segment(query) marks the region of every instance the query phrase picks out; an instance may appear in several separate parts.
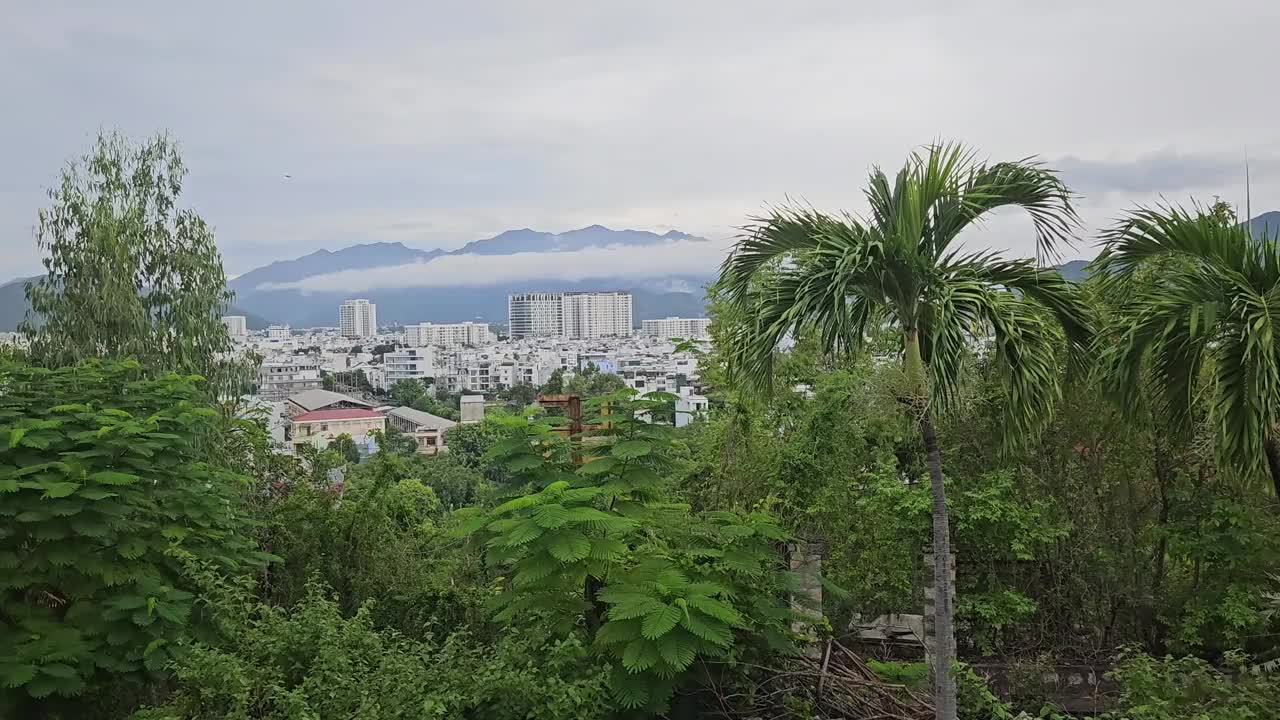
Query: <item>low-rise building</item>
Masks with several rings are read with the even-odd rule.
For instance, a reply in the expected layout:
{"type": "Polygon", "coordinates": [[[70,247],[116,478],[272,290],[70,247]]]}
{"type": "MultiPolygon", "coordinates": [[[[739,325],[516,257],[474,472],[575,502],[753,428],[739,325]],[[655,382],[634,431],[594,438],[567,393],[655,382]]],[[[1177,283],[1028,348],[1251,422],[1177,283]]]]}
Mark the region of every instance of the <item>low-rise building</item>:
{"type": "Polygon", "coordinates": [[[398,407],[388,411],[386,415],[388,424],[413,437],[417,445],[417,452],[425,454],[435,454],[445,447],[446,443],[445,435],[447,430],[458,423],[429,413],[406,407],[398,407]]]}
{"type": "Polygon", "coordinates": [[[709,327],[711,322],[709,318],[690,318],[668,317],[663,319],[643,320],[642,325],[643,334],[650,337],[664,339],[676,338],[689,339],[705,339],[709,337],[709,327]]]}
{"type": "Polygon", "coordinates": [[[278,359],[264,361],[257,371],[257,395],[264,400],[283,400],[306,391],[321,388],[320,361],[307,356],[288,356],[278,359]]]}
{"type": "Polygon", "coordinates": [[[382,367],[385,374],[384,383],[387,388],[393,387],[399,380],[421,380],[434,377],[440,372],[435,362],[435,350],[430,347],[415,347],[384,353],[382,367]]]}
{"type": "Polygon", "coordinates": [[[288,415],[294,417],[309,412],[326,409],[372,409],[370,404],[343,394],[322,389],[312,389],[289,397],[286,404],[288,415]]]}
{"type": "Polygon", "coordinates": [[[479,346],[496,342],[497,336],[486,323],[477,323],[468,321],[463,323],[435,324],[429,322],[407,325],[405,329],[405,343],[412,347],[426,347],[431,346],[449,348],[468,346],[479,346]]]}
{"type": "Polygon", "coordinates": [[[385,431],[387,418],[374,410],[363,408],[317,410],[292,417],[288,440],[296,450],[306,445],[322,448],[327,447],[337,436],[345,434],[351,436],[358,446],[369,447],[368,434],[374,430],[385,431]]]}

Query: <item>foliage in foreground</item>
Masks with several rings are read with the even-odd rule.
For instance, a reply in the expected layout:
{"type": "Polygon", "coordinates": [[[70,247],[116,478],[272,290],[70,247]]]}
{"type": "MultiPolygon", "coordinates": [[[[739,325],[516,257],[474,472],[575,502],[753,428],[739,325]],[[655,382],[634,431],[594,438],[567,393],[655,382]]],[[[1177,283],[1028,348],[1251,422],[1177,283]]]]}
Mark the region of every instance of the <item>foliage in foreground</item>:
{"type": "Polygon", "coordinates": [[[693,515],[686,506],[664,501],[671,429],[636,417],[668,415],[673,396],[654,394],[633,400],[634,391],[621,391],[592,402],[600,414],[588,421],[599,428],[580,444],[568,447],[550,425],[511,419],[512,437],[493,445],[489,457],[500,460],[526,488],[525,493],[469,521],[461,530],[478,531],[485,540],[489,564],[510,570],[509,586],[495,599],[496,619],[524,626],[549,624],[565,634],[584,627],[598,654],[612,663],[610,688],[621,707],[663,712],[676,688],[689,681],[697,660],[734,661],[750,651],[753,640],[784,652],[791,646],[786,624],[795,614],[783,601],[786,582],[780,571],[780,542],[787,537],[766,514],[721,512],[693,515]],[[583,455],[584,464],[574,465],[574,454],[583,455]]]}
{"type": "Polygon", "coordinates": [[[242,607],[244,612],[223,616],[226,644],[193,646],[176,668],[179,689],[165,705],[136,713],[133,720],[293,720],[297,718],[358,718],[372,720],[411,718],[472,718],[476,720],[520,720],[531,718],[595,719],[608,707],[607,677],[578,638],[553,639],[527,631],[505,633],[491,646],[460,632],[441,641],[409,639],[393,631],[377,629],[369,606],[347,616],[319,584],[311,584],[299,605],[288,610],[274,608],[225,591],[219,605],[225,611],[242,607]]]}
{"type": "Polygon", "coordinates": [[[248,481],[209,462],[208,447],[220,414],[200,404],[202,394],[193,379],[174,375],[147,380],[136,363],[102,364],[92,361],[54,371],[9,364],[0,368],[0,604],[0,708],[54,695],[71,696],[102,683],[114,683],[161,671],[179,650],[175,641],[200,627],[201,617],[183,568],[190,561],[204,561],[223,574],[245,573],[264,564],[268,557],[257,551],[240,496],[248,481]]]}

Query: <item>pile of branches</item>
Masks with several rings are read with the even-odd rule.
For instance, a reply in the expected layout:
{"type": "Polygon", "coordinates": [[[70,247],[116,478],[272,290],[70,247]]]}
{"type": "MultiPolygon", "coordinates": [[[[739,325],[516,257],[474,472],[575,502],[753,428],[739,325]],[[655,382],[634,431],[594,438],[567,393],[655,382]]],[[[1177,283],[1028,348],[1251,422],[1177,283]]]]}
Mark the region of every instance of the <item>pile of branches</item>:
{"type": "Polygon", "coordinates": [[[821,657],[798,657],[790,659],[784,667],[761,668],[747,687],[737,687],[730,693],[717,692],[717,698],[723,717],[736,719],[787,720],[814,716],[834,720],[927,720],[934,717],[934,709],[927,695],[901,684],[887,682],[875,674],[858,655],[834,640],[826,642],[821,657]]]}

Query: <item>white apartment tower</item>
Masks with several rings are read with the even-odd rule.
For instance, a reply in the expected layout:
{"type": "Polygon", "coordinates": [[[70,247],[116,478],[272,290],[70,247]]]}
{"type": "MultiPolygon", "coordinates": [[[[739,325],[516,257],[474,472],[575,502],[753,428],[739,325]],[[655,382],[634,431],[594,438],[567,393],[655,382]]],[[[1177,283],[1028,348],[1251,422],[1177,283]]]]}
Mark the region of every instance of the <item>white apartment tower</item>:
{"type": "Polygon", "coordinates": [[[633,327],[632,295],[628,292],[612,292],[522,293],[509,295],[509,332],[513,339],[544,336],[580,339],[630,335],[633,327]]]}
{"type": "Polygon", "coordinates": [[[480,346],[497,342],[497,335],[484,323],[469,322],[446,324],[421,323],[406,326],[406,344],[412,347],[443,347],[448,348],[466,346],[480,346]]]}
{"type": "Polygon", "coordinates": [[[248,335],[247,320],[246,316],[222,316],[221,320],[227,329],[229,335],[233,337],[243,337],[248,335]]]}
{"type": "Polygon", "coordinates": [[[367,338],[376,335],[377,328],[376,313],[376,305],[367,299],[348,299],[341,304],[339,310],[339,325],[341,334],[347,338],[367,338]]]}
{"type": "Polygon", "coordinates": [[[672,338],[693,339],[709,339],[710,318],[690,318],[668,317],[663,319],[646,320],[642,321],[643,334],[650,337],[664,339],[672,338]]]}
{"type": "Polygon", "coordinates": [[[508,319],[509,323],[509,335],[513,339],[548,336],[555,337],[564,335],[563,308],[563,293],[519,293],[509,295],[508,319]]]}

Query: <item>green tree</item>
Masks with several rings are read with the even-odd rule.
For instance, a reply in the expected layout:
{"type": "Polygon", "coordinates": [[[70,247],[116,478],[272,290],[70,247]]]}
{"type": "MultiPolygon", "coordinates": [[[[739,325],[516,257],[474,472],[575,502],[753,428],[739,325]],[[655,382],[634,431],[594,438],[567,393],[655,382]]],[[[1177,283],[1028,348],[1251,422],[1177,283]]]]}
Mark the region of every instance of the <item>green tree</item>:
{"type": "Polygon", "coordinates": [[[374,437],[379,447],[379,451],[409,457],[417,453],[417,444],[414,437],[389,424],[384,431],[371,430],[370,435],[374,437]]]}
{"type": "Polygon", "coordinates": [[[509,407],[516,411],[520,411],[537,401],[538,390],[533,386],[522,382],[502,391],[499,396],[506,401],[509,407]]]}
{"type": "Polygon", "coordinates": [[[667,393],[636,399],[634,390],[626,390],[592,401],[590,423],[600,428],[586,441],[573,448],[549,425],[509,416],[503,419],[510,435],[490,448],[489,457],[502,462],[527,492],[485,513],[475,513],[458,531],[484,536],[487,561],[512,579],[495,603],[498,620],[545,626],[549,620],[560,633],[585,628],[597,653],[614,664],[609,684],[620,706],[664,713],[674,690],[696,672],[697,663],[742,656],[754,641],[780,652],[793,649],[786,625],[799,617],[783,601],[785,590],[776,543],[788,538],[766,513],[715,512],[695,517],[684,506],[666,502],[663,476],[672,470],[673,428],[641,421],[638,416],[659,414],[676,399],[667,393]],[[586,464],[576,465],[574,456],[591,455],[586,464]]]}
{"type": "Polygon", "coordinates": [[[355,442],[351,435],[344,433],[337,436],[329,446],[330,449],[335,451],[344,458],[347,462],[352,464],[359,463],[360,459],[360,455],[359,448],[355,442]]]}
{"type": "Polygon", "coordinates": [[[36,237],[47,273],[25,288],[32,310],[22,326],[35,360],[50,367],[105,356],[136,358],[149,368],[200,374],[215,381],[214,392],[236,392],[244,379],[243,368],[224,359],[233,347],[220,318],[232,298],[210,227],[192,210],[178,208],[186,170],[174,141],[162,133],[139,145],[116,133],[99,135],[93,151],[68,166],[49,195],[51,206],[40,211],[36,237]]]}
{"type": "Polygon", "coordinates": [[[1150,394],[1155,413],[1180,437],[1189,437],[1196,419],[1195,398],[1204,394],[1211,396],[1209,419],[1217,429],[1216,440],[1222,461],[1248,478],[1268,478],[1280,499],[1280,238],[1255,239],[1247,228],[1216,208],[1193,214],[1179,208],[1137,209],[1104,234],[1104,250],[1094,264],[1104,283],[1120,293],[1150,264],[1160,262],[1160,281],[1141,284],[1119,311],[1118,332],[1106,343],[1114,387],[1126,409],[1141,408],[1141,393],[1150,394]]]}
{"type": "MultiPolygon", "coordinates": [[[[733,377],[750,385],[767,388],[772,382],[776,347],[789,334],[813,329],[828,353],[864,345],[868,329],[890,324],[902,330],[903,383],[899,393],[917,420],[924,445],[933,498],[933,543],[937,622],[936,667],[950,668],[955,646],[949,572],[950,534],[940,451],[934,423],[935,412],[955,399],[970,341],[992,336],[994,357],[1004,365],[1007,382],[1007,425],[1013,432],[1029,430],[1046,421],[1058,389],[1059,322],[1077,347],[1087,340],[1085,313],[1071,288],[1058,274],[1031,261],[1005,260],[993,253],[964,253],[954,245],[960,233],[1001,206],[1020,206],[1032,216],[1038,247],[1048,253],[1068,238],[1076,219],[1068,190],[1053,173],[1030,161],[981,164],[961,145],[942,145],[912,155],[893,180],[875,168],[865,193],[871,209],[869,218],[833,217],[805,208],[782,208],[755,222],[724,265],[720,282],[745,320],[732,329],[728,360],[733,377]]],[[[949,672],[935,672],[936,716],[948,720],[956,718],[955,680],[949,672]]]]}
{"type": "Polygon", "coordinates": [[[181,652],[181,641],[200,628],[204,620],[186,569],[194,562],[222,575],[246,574],[262,566],[268,558],[256,550],[240,498],[249,481],[223,468],[213,449],[225,422],[217,411],[202,404],[205,397],[192,378],[171,375],[149,381],[138,362],[105,364],[89,361],[53,371],[6,364],[0,371],[0,523],[0,716],[35,717],[59,707],[53,698],[123,686],[160,671],[181,652]]]}
{"type": "Polygon", "coordinates": [[[390,394],[393,402],[400,406],[411,406],[421,398],[426,395],[427,391],[426,387],[419,381],[415,379],[402,379],[393,384],[390,390],[390,394]]]}
{"type": "Polygon", "coordinates": [[[565,391],[564,372],[563,368],[557,368],[552,373],[548,380],[542,387],[540,391],[543,394],[561,394],[565,391]]]}

